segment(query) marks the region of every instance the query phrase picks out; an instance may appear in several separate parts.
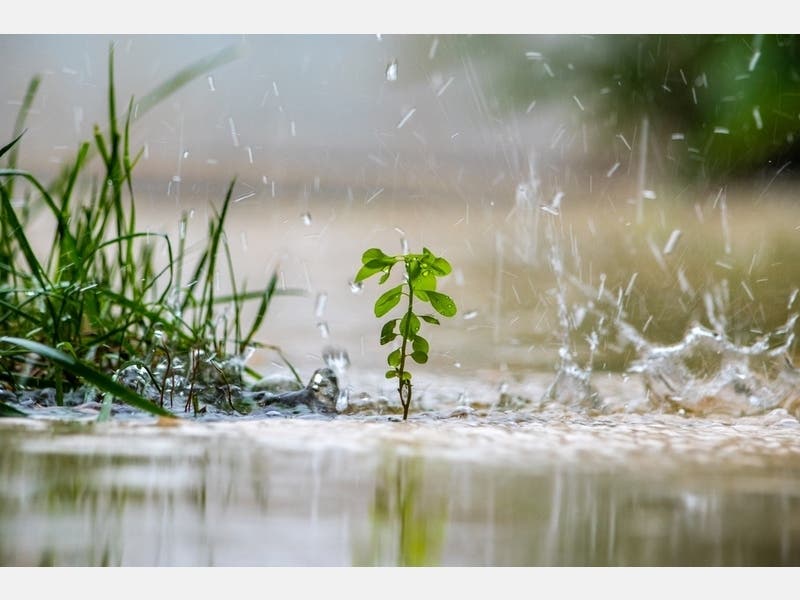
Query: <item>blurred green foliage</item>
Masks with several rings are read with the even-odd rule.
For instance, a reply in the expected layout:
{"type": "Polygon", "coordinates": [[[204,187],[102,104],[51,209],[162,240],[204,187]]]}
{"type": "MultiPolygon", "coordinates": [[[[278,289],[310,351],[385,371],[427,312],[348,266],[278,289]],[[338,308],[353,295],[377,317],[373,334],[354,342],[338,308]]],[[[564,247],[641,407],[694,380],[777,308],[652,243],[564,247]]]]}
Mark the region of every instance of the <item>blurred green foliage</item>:
{"type": "Polygon", "coordinates": [[[658,145],[660,155],[656,157],[664,174],[683,177],[721,178],[753,175],[761,170],[772,173],[787,162],[800,159],[800,47],[796,35],[627,35],[459,36],[448,40],[459,57],[491,62],[491,101],[499,111],[525,112],[532,102],[560,102],[575,108],[575,126],[584,126],[600,140],[608,139],[607,151],[613,150],[618,132],[630,140],[645,116],[649,121],[652,143],[658,145]]]}

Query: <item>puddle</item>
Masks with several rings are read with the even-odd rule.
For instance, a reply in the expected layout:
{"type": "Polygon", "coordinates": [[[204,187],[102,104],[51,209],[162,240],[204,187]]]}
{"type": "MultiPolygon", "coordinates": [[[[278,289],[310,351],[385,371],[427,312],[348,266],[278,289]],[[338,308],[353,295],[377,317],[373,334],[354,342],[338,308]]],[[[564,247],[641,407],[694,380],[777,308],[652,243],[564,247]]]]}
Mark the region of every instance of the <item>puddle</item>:
{"type": "MultiPolygon", "coordinates": [[[[101,424],[50,419],[0,419],[0,502],[0,565],[202,565],[321,566],[372,565],[534,566],[555,565],[798,565],[800,557],[800,423],[782,408],[754,417],[699,418],[651,412],[594,415],[551,407],[535,411],[506,410],[478,397],[490,387],[460,381],[472,389],[471,401],[457,398],[454,380],[439,383],[456,398],[451,411],[426,412],[424,404],[405,423],[377,413],[287,418],[181,421],[173,426],[160,426],[145,418],[101,424]]],[[[598,387],[607,397],[632,383],[600,377],[598,387]]],[[[544,391],[550,376],[521,384],[529,390],[544,391]]]]}

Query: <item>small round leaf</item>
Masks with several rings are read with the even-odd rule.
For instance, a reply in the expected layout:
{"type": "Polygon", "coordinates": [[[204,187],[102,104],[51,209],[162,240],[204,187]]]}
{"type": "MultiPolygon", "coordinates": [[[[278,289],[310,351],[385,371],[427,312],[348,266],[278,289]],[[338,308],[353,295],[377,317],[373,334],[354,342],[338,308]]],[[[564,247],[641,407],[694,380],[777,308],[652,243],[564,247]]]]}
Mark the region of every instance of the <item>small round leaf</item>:
{"type": "Polygon", "coordinates": [[[437,312],[442,315],[450,318],[456,314],[457,310],[455,302],[447,295],[437,292],[429,291],[428,294],[430,303],[437,312]]]}
{"type": "Polygon", "coordinates": [[[419,364],[425,364],[428,360],[428,355],[426,352],[418,351],[414,351],[411,355],[412,359],[419,364]]]}

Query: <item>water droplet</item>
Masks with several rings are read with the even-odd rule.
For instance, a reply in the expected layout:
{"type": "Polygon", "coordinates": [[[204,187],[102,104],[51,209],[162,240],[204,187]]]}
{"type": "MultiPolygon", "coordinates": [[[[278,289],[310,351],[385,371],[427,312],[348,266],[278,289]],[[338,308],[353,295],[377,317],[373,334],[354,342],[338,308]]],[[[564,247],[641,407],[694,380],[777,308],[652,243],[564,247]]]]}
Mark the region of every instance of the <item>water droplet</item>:
{"type": "Polygon", "coordinates": [[[233,118],[229,116],[228,122],[231,136],[234,147],[239,147],[239,140],[235,124],[233,118]]]}
{"type": "Polygon", "coordinates": [[[401,238],[401,253],[406,256],[409,252],[409,248],[407,239],[405,237],[401,238]]]}
{"type": "Polygon", "coordinates": [[[477,317],[479,313],[478,312],[477,310],[471,310],[463,315],[463,319],[466,320],[471,320],[477,317]]]}
{"type": "Polygon", "coordinates": [[[182,156],[184,159],[188,158],[189,154],[189,151],[185,149],[182,155],[182,156]]]}
{"type": "Polygon", "coordinates": [[[394,60],[386,67],[386,77],[387,81],[396,81],[398,76],[398,64],[396,60],[394,60]]]}
{"type": "Polygon", "coordinates": [[[357,295],[362,293],[363,291],[363,281],[357,282],[350,281],[349,284],[350,289],[351,293],[355,294],[357,295]]]}
{"type": "Polygon", "coordinates": [[[310,213],[308,212],[304,212],[301,216],[302,221],[304,225],[309,226],[312,224],[312,218],[310,213]]]}
{"type": "Polygon", "coordinates": [[[397,125],[396,128],[398,129],[402,128],[409,119],[413,116],[416,111],[416,108],[411,108],[403,117],[397,125]]]}
{"type": "Polygon", "coordinates": [[[209,75],[207,78],[208,83],[210,91],[216,91],[215,88],[214,80],[213,76],[209,75]]]}
{"type": "Polygon", "coordinates": [[[316,296],[315,309],[315,315],[318,319],[322,317],[326,306],[328,296],[326,292],[321,292],[316,296]]]}
{"type": "Polygon", "coordinates": [[[319,331],[322,338],[324,339],[328,339],[330,334],[328,325],[326,321],[321,321],[317,323],[317,327],[319,331]]]}
{"type": "Polygon", "coordinates": [[[672,232],[667,242],[664,247],[663,252],[664,255],[668,255],[675,249],[676,245],[682,234],[682,232],[679,228],[672,231],[672,232]]]}

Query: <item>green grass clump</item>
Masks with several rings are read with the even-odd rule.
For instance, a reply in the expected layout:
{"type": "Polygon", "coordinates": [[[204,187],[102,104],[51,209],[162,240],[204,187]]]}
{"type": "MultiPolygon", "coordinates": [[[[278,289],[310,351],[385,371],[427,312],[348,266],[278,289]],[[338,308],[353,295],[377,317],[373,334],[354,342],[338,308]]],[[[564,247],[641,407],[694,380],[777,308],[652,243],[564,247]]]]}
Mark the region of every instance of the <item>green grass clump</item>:
{"type": "MultiPolygon", "coordinates": [[[[255,338],[274,296],[288,292],[277,289],[277,274],[273,274],[265,288],[250,292],[237,286],[224,228],[235,183],[231,182],[220,208],[214,208],[206,244],[185,281],[186,251],[183,232],[175,248],[166,234],[137,231],[132,172],[141,155],[130,152],[130,128],[134,112],[140,114],[193,78],[233,58],[230,50],[186,68],[135,105],[132,98],[124,118],[117,115],[112,50],[109,57],[108,115],[110,123],[105,134],[96,125],[93,141],[81,144],[74,159],[50,185],[45,186],[32,174],[16,166],[25,117],[40,83],[36,77],[29,87],[11,141],[0,149],[0,160],[6,159],[6,168],[0,168],[0,386],[15,390],[54,387],[57,405],[64,404],[64,393],[88,386],[104,394],[107,402],[115,398],[157,415],[172,416],[164,406],[171,401],[176,372],[182,369],[189,387],[185,407],[201,410],[193,386],[203,374],[223,385],[239,383],[248,371],[239,358],[258,344],[255,338]],[[53,241],[44,256],[36,254],[26,232],[34,214],[43,210],[56,222],[53,241]],[[158,399],[146,399],[118,382],[122,370],[131,365],[142,371],[158,391],[158,399]],[[215,277],[223,260],[227,264],[233,293],[223,297],[215,293],[215,277]],[[83,185],[92,157],[100,159],[102,175],[89,186],[83,185]],[[259,305],[251,324],[242,322],[243,306],[253,300],[259,305]],[[17,202],[13,194],[15,184],[25,189],[23,202],[17,202]],[[221,306],[231,306],[230,319],[219,311],[221,306]]],[[[179,231],[185,232],[187,215],[183,216],[179,231]]]]}

